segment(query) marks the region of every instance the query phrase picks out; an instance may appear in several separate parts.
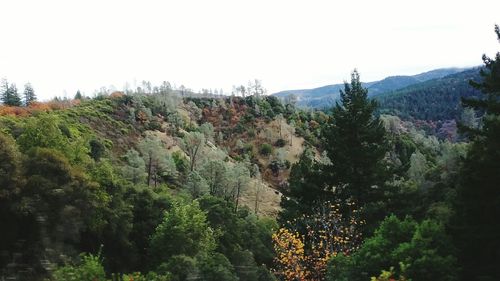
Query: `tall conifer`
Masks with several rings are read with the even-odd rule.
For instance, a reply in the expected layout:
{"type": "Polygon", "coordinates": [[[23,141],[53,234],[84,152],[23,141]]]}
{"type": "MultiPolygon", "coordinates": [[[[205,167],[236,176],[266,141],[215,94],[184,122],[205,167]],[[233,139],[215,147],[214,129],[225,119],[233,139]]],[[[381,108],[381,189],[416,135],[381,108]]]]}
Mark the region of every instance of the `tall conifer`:
{"type": "MultiPolygon", "coordinates": [[[[482,81],[478,82],[471,81],[471,85],[483,92],[485,98],[479,99],[463,99],[463,105],[484,113],[482,120],[482,127],[466,129],[472,141],[461,172],[461,179],[457,194],[456,216],[453,224],[455,233],[455,239],[459,253],[459,260],[463,271],[462,280],[500,280],[500,139],[500,51],[493,59],[483,55],[484,67],[481,71],[482,81]]],[[[495,31],[500,42],[500,28],[495,25],[495,31]]]]}
{"type": "Polygon", "coordinates": [[[332,163],[330,169],[331,183],[334,187],[337,194],[343,199],[353,199],[362,205],[376,200],[384,180],[383,172],[384,168],[383,161],[388,148],[386,144],[385,130],[379,118],[374,116],[374,112],[377,106],[376,101],[367,99],[368,90],[362,86],[358,72],[355,70],[351,76],[351,83],[345,83],[344,90],[340,92],[341,100],[333,108],[330,122],[325,130],[326,152],[332,163]]]}
{"type": "Polygon", "coordinates": [[[37,100],[34,90],[31,84],[30,83],[26,83],[24,87],[24,101],[26,106],[28,106],[37,100]]]}

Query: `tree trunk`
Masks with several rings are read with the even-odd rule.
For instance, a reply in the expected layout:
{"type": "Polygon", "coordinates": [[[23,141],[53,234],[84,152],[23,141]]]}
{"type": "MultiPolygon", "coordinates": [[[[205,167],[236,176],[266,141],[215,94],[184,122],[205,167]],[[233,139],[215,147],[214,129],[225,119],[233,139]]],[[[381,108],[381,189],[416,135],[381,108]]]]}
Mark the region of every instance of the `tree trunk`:
{"type": "Polygon", "coordinates": [[[240,184],[238,184],[237,188],[236,201],[235,206],[235,210],[237,213],[239,203],[240,191],[240,184]]]}
{"type": "Polygon", "coordinates": [[[256,216],[258,216],[258,206],[260,194],[260,190],[262,186],[261,186],[259,181],[257,181],[256,185],[255,189],[256,187],[256,193],[255,204],[254,211],[256,216]]]}
{"type": "Polygon", "coordinates": [[[151,155],[150,155],[148,163],[148,176],[147,183],[149,187],[150,185],[151,178],[152,164],[152,159],[151,155]]]}

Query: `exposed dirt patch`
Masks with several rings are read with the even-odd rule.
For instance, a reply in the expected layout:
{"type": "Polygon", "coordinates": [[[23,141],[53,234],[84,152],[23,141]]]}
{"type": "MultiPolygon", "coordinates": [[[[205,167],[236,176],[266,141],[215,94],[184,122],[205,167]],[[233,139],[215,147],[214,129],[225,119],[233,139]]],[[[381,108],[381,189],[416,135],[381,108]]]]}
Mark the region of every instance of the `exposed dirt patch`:
{"type": "Polygon", "coordinates": [[[247,188],[243,191],[240,200],[241,204],[248,207],[250,210],[255,211],[256,203],[256,195],[258,191],[257,210],[257,214],[260,216],[273,217],[277,217],[277,216],[281,209],[280,206],[281,197],[281,193],[276,190],[272,188],[265,182],[260,181],[252,179],[249,184],[247,188]]]}

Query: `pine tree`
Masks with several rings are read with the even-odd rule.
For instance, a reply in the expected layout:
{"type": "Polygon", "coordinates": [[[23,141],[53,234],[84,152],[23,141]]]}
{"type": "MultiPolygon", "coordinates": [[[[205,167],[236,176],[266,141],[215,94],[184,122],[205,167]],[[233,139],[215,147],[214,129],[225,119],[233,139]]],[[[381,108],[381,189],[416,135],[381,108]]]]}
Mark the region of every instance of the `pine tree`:
{"type": "Polygon", "coordinates": [[[10,84],[10,86],[8,82],[4,77],[1,82],[1,99],[4,105],[11,106],[21,106],[21,100],[17,91],[17,88],[15,84],[10,84]]]}
{"type": "Polygon", "coordinates": [[[21,106],[21,99],[18,93],[18,91],[16,85],[12,83],[11,82],[10,87],[5,80],[4,92],[3,90],[2,96],[2,100],[5,105],[10,106],[21,106]]]}
{"type": "Polygon", "coordinates": [[[325,182],[321,165],[315,161],[314,150],[309,147],[306,147],[300,157],[298,162],[292,165],[287,188],[281,189],[283,196],[280,204],[282,208],[278,220],[281,224],[285,224],[298,218],[304,214],[311,215],[314,211],[314,206],[319,205],[324,202],[329,200],[333,200],[331,192],[325,190],[325,182]]]}
{"type": "Polygon", "coordinates": [[[376,102],[367,98],[368,90],[362,87],[358,73],[355,69],[351,76],[351,83],[345,83],[344,91],[340,91],[341,102],[336,104],[332,111],[331,117],[324,134],[327,154],[332,162],[327,168],[329,172],[330,182],[336,193],[342,200],[353,199],[361,206],[375,201],[381,193],[381,186],[384,182],[383,161],[388,148],[386,144],[385,130],[379,118],[374,117],[374,112],[377,106],[376,102]]]}
{"type": "Polygon", "coordinates": [[[83,97],[80,91],[81,90],[78,90],[74,97],[75,100],[81,100],[83,97]]]}
{"type": "MultiPolygon", "coordinates": [[[[493,60],[483,54],[484,67],[481,71],[482,82],[471,82],[472,86],[482,91],[484,98],[480,99],[463,99],[463,105],[470,107],[479,112],[484,112],[482,127],[465,129],[472,141],[461,172],[461,180],[457,192],[458,198],[456,206],[456,216],[454,222],[455,241],[459,252],[459,260],[463,271],[462,280],[500,280],[500,269],[498,262],[500,258],[500,113],[500,51],[493,60]]],[[[500,28],[495,25],[495,31],[500,42],[500,28]]]]}
{"type": "Polygon", "coordinates": [[[26,83],[25,86],[24,91],[25,105],[28,106],[30,105],[37,100],[34,90],[31,84],[30,83],[26,83]]]}
{"type": "Polygon", "coordinates": [[[6,101],[8,101],[9,97],[8,98],[9,92],[9,86],[8,81],[4,78],[1,80],[0,91],[1,96],[0,97],[3,104],[7,105],[6,101]]]}

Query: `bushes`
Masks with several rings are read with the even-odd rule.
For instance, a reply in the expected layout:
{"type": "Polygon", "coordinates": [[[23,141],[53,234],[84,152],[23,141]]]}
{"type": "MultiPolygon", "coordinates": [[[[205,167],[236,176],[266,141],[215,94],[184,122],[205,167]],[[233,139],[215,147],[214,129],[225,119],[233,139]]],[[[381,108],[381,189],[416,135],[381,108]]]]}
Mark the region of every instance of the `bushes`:
{"type": "Polygon", "coordinates": [[[260,154],[264,156],[269,156],[272,152],[273,149],[271,145],[267,143],[265,143],[261,145],[260,150],[260,154]]]}
{"type": "Polygon", "coordinates": [[[278,147],[284,147],[286,145],[286,141],[284,139],[280,138],[276,141],[275,145],[278,147]]]}
{"type": "Polygon", "coordinates": [[[96,281],[105,281],[106,279],[104,268],[102,265],[102,260],[99,254],[95,256],[91,254],[82,254],[80,264],[76,265],[66,265],[55,270],[52,277],[54,281],[85,281],[89,280],[96,281]]]}
{"type": "MultiPolygon", "coordinates": [[[[331,281],[342,280],[366,280],[371,276],[378,276],[381,270],[392,268],[401,262],[405,264],[404,269],[405,277],[414,280],[457,280],[456,260],[453,255],[455,251],[449,238],[446,234],[442,225],[432,220],[426,220],[419,224],[410,217],[400,221],[395,215],[386,218],[375,232],[374,236],[365,240],[360,249],[350,256],[339,255],[332,258],[329,264],[327,279],[331,281]]],[[[393,272],[395,276],[400,276],[402,269],[393,272]]]]}
{"type": "Polygon", "coordinates": [[[95,161],[99,161],[102,156],[104,155],[106,148],[104,144],[103,144],[99,141],[95,139],[93,139],[89,142],[90,148],[90,155],[95,161]]]}
{"type": "Polygon", "coordinates": [[[192,257],[200,255],[206,255],[215,249],[215,238],[213,230],[209,226],[207,222],[205,213],[201,210],[197,201],[188,204],[184,204],[176,203],[170,211],[165,213],[163,222],[157,227],[155,232],[151,238],[151,254],[154,260],[154,263],[158,265],[176,255],[184,255],[192,257]]]}

